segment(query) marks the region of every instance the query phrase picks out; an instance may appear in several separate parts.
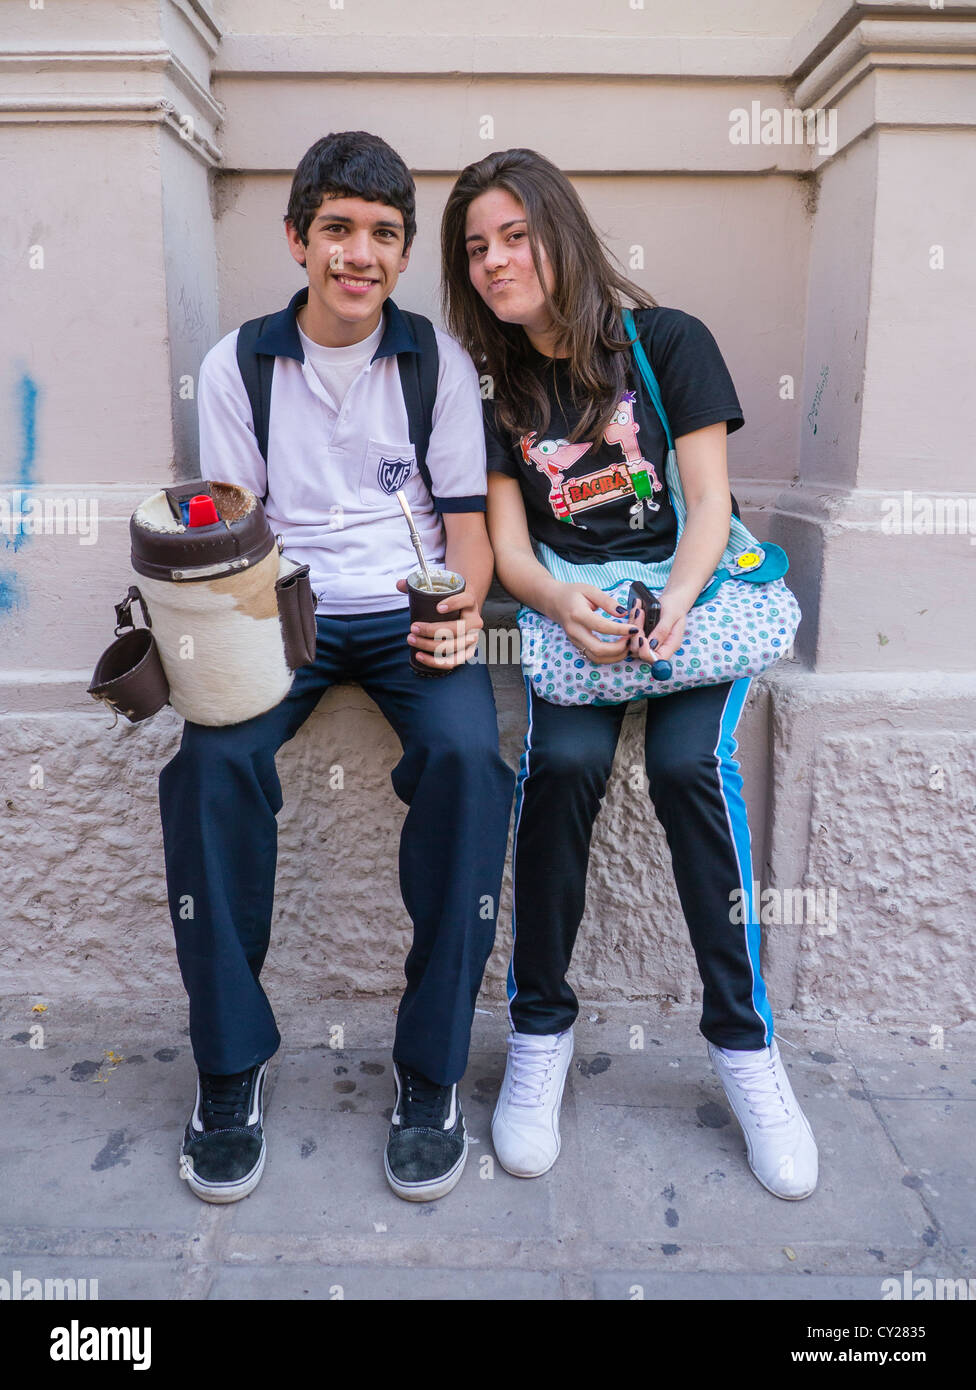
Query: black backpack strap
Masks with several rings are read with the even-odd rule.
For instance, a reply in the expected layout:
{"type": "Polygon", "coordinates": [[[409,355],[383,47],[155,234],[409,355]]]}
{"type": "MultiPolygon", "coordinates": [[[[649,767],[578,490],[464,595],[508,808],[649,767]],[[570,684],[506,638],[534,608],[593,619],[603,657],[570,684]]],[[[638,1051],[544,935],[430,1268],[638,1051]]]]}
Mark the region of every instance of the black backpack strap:
{"type": "MultiPolygon", "coordinates": [[[[421,351],[401,354],[397,359],[402,391],[407,412],[409,435],[415,449],[419,470],[429,492],[433,495],[432,483],[426,461],[437,389],[439,358],[434,329],[429,320],[418,314],[401,311],[410,324],[421,351]]],[[[257,444],[267,466],[268,436],[274,357],[257,353],[254,346],[266,323],[266,316],[245,322],[239,330],[237,344],[237,361],[250,405],[257,444]]],[[[263,500],[267,502],[267,488],[263,500]]]]}
{"type": "MultiPolygon", "coordinates": [[[[268,316],[247,321],[239,330],[236,349],[238,365],[252,411],[252,418],[258,447],[267,467],[268,438],[274,357],[255,352],[255,343],[262,332],[268,316]]],[[[269,490],[267,484],[262,502],[266,504],[269,490]]]]}
{"type": "Polygon", "coordinates": [[[400,310],[410,324],[421,351],[400,354],[397,359],[402,391],[407,413],[410,439],[414,446],[419,470],[427,488],[433,498],[433,489],[426,458],[432,427],[432,419],[437,390],[439,363],[438,349],[433,324],[422,315],[400,310]]]}

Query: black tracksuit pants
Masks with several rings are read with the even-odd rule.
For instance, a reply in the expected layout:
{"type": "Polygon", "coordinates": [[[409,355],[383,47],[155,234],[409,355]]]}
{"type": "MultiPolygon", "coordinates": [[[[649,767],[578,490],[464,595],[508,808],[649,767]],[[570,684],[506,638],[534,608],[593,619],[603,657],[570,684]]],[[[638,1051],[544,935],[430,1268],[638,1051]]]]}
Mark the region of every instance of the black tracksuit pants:
{"type": "MultiPolygon", "coordinates": [[[[753,898],[751,846],[734,733],[751,681],[741,679],[646,700],[645,761],[651,801],[667,835],[679,898],[687,922],[704,989],[701,1032],[717,1046],[756,1050],[770,1043],[774,1027],[759,966],[759,920],[753,898]]],[[[513,854],[513,948],[508,983],[510,1018],[516,1032],[552,1035],[573,1025],[579,1004],[566,976],[583,910],[591,833],[611,769],[626,705],[562,707],[545,702],[526,681],[529,723],[517,781],[513,854]]]]}

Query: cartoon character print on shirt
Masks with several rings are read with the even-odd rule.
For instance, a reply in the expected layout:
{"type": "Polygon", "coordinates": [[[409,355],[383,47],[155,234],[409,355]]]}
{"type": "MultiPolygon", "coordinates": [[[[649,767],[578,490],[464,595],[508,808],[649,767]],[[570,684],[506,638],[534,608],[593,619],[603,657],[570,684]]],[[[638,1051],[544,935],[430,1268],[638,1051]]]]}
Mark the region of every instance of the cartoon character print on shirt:
{"type": "Polygon", "coordinates": [[[522,436],[519,442],[523,460],[534,465],[547,479],[550,487],[549,504],[557,519],[586,530],[584,523],[576,520],[573,514],[631,494],[636,499],[629,515],[638,516],[645,504],[650,512],[660,511],[660,504],[654,501],[653,494],[664,488],[651,463],[643,457],[636,438],[639,428],[634,418],[635,392],[626,391],[603,435],[605,443],[619,446],[624,456],[624,466],[610,465],[583,476],[566,480],[565,473],[591,449],[591,441],[572,443],[564,439],[545,439],[537,443],[535,432],[522,436]]]}
{"type": "Polygon", "coordinates": [[[617,410],[604,433],[604,440],[609,444],[617,444],[622,450],[637,499],[629,514],[633,517],[639,516],[643,505],[652,513],[660,510],[660,504],[654,501],[653,493],[661,491],[663,487],[652,464],[644,459],[636,438],[640,428],[634,417],[635,391],[625,391],[618,405],[617,410]]]}
{"type": "Polygon", "coordinates": [[[546,439],[537,444],[535,431],[520,438],[520,447],[523,459],[527,465],[530,461],[547,478],[550,487],[549,498],[550,507],[557,518],[572,525],[577,525],[570,514],[570,508],[563,492],[563,474],[591,448],[591,442],[571,443],[564,439],[546,439]]]}

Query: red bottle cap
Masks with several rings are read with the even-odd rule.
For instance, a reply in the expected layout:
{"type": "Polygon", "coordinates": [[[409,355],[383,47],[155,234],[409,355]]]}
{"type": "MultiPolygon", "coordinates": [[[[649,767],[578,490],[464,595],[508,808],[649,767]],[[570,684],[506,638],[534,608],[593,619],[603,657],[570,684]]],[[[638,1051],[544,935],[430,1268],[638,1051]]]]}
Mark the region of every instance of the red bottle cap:
{"type": "Polygon", "coordinates": [[[196,527],[207,526],[217,523],[220,519],[213,500],[209,495],[201,494],[191,498],[189,504],[189,527],[196,527]]]}

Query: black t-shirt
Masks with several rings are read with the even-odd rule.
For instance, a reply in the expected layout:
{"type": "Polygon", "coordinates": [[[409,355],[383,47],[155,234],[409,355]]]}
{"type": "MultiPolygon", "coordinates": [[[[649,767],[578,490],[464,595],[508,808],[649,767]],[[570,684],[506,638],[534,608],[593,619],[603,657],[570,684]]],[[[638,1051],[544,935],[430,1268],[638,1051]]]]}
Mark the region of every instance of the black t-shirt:
{"type": "MultiPolygon", "coordinates": [[[[551,359],[531,349],[531,362],[548,389],[552,413],[544,439],[511,437],[496,425],[494,401],[484,401],[487,467],[520,480],[530,536],[546,544],[569,563],[588,564],[624,557],[652,563],[668,558],[675,549],[678,528],[665,476],[668,439],[631,356],[628,360],[626,391],[601,444],[567,442],[580,412],[572,406],[567,359],[551,359]]],[[[636,328],[658,382],[674,438],[724,420],[729,434],[743,425],[744,419],[729,372],[710,330],[698,319],[675,308],[658,307],[634,311],[636,328]]]]}

